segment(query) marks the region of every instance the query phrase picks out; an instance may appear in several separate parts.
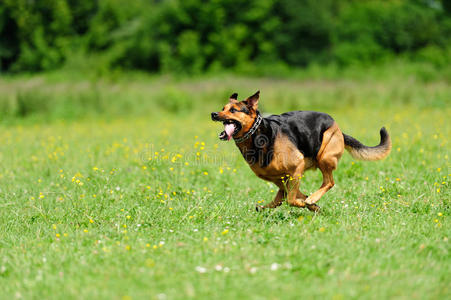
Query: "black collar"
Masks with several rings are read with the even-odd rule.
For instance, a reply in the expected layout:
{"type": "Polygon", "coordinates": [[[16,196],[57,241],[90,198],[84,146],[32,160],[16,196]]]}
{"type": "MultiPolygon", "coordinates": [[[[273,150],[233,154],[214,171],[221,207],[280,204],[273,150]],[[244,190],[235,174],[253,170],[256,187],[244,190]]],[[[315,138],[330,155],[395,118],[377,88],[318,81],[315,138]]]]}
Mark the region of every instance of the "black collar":
{"type": "Polygon", "coordinates": [[[263,119],[259,113],[258,112],[257,117],[253,125],[249,131],[245,133],[242,137],[238,138],[234,138],[234,140],[236,144],[241,143],[250,138],[252,134],[256,133],[255,132],[258,128],[261,123],[262,119],[263,119]]]}

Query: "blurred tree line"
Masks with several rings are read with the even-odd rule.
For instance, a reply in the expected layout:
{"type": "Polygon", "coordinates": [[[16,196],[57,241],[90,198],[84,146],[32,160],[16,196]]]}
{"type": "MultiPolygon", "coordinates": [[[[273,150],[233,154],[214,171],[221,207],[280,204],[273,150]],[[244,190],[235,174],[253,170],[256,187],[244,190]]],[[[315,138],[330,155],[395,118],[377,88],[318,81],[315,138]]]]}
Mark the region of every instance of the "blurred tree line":
{"type": "Polygon", "coordinates": [[[226,69],[249,68],[260,65],[282,65],[288,67],[303,67],[311,64],[364,65],[387,61],[399,56],[409,60],[429,62],[438,67],[450,65],[451,61],[451,1],[447,0],[341,0],[129,0],[0,0],[0,71],[5,72],[38,71],[53,69],[67,65],[106,69],[138,69],[153,72],[180,72],[193,73],[226,69]]]}

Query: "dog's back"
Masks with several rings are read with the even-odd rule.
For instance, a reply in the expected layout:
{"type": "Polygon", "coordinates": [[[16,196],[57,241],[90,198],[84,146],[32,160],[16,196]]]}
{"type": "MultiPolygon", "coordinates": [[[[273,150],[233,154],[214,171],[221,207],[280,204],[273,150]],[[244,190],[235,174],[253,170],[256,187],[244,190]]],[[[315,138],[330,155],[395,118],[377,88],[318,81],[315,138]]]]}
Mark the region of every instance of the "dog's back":
{"type": "Polygon", "coordinates": [[[305,157],[311,158],[315,158],[321,146],[324,132],[333,125],[334,121],[332,117],[324,113],[312,111],[294,111],[276,115],[272,115],[266,118],[265,119],[272,128],[274,128],[273,132],[280,132],[290,140],[299,150],[305,157]]]}

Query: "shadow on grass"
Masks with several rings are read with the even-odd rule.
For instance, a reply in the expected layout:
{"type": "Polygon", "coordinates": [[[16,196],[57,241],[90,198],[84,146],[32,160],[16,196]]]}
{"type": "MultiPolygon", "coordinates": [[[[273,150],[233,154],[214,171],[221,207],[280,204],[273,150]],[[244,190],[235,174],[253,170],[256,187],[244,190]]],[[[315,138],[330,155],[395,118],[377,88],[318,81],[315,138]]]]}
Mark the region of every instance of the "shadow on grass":
{"type": "Polygon", "coordinates": [[[272,209],[267,209],[260,212],[254,212],[257,216],[257,220],[263,222],[268,223],[289,224],[301,218],[311,219],[319,217],[330,217],[331,215],[328,209],[321,207],[321,211],[319,213],[315,213],[310,211],[306,208],[299,208],[291,207],[285,204],[280,207],[272,209]]]}

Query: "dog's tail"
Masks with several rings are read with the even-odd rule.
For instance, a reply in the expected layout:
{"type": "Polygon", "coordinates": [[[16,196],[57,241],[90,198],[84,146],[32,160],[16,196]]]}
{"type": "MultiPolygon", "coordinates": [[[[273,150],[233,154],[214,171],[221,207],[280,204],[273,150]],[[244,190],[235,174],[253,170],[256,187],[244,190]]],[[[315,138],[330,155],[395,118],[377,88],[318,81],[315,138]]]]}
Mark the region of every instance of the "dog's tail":
{"type": "Polygon", "coordinates": [[[390,153],[392,145],[390,137],[385,127],[381,127],[380,133],[381,139],[379,145],[373,147],[369,147],[363,144],[356,139],[348,135],[343,134],[344,138],[345,148],[350,153],[353,158],[361,160],[379,160],[384,158],[390,153]]]}

